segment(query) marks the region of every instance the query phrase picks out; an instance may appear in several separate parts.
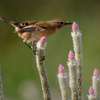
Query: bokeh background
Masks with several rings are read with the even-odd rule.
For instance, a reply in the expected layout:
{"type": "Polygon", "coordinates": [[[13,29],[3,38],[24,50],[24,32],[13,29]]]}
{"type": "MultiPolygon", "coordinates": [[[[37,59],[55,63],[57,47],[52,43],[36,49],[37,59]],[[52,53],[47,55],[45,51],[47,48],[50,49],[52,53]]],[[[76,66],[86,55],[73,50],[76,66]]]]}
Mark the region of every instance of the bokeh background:
{"type": "MultiPolygon", "coordinates": [[[[41,21],[49,20],[57,18],[61,18],[66,20],[70,22],[74,22],[75,21],[79,26],[80,30],[82,33],[83,63],[83,100],[87,100],[87,96],[89,87],[92,85],[91,80],[92,74],[94,69],[97,68],[100,72],[100,0],[1,0],[0,3],[0,16],[2,16],[11,20],[16,21],[21,21],[36,20],[38,21],[43,20],[41,21]]],[[[10,25],[4,22],[0,21],[0,53],[1,71],[3,87],[4,92],[5,100],[42,100],[42,93],[40,81],[38,73],[36,66],[36,62],[35,57],[31,50],[23,43],[21,38],[19,37],[18,37],[17,33],[12,33],[14,32],[14,28],[10,25]]],[[[66,26],[58,32],[53,35],[52,36],[47,38],[47,46],[45,54],[45,63],[48,75],[50,87],[52,95],[53,100],[61,100],[61,96],[57,78],[58,68],[59,64],[62,64],[65,68],[65,69],[68,73],[68,68],[66,64],[68,58],[68,54],[71,49],[73,52],[73,47],[71,35],[71,26],[66,26]]]]}

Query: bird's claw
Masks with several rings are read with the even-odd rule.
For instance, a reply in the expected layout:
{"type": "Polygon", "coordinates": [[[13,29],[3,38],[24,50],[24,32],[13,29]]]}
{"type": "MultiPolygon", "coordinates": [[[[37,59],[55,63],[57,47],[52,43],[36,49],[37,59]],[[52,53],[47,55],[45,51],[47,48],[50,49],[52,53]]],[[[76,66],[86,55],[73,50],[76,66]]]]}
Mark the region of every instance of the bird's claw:
{"type": "Polygon", "coordinates": [[[37,55],[36,52],[36,48],[37,50],[36,46],[34,49],[31,50],[33,51],[35,55],[37,55]]]}

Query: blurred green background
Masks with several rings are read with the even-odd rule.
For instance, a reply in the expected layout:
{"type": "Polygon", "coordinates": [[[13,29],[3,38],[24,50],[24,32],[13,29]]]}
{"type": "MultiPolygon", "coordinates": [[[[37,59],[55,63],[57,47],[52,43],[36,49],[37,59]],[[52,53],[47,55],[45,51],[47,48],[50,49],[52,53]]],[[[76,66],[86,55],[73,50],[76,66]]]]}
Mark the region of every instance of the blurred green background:
{"type": "MultiPolygon", "coordinates": [[[[94,69],[97,68],[100,72],[100,0],[1,0],[0,3],[0,16],[2,16],[11,20],[16,21],[26,21],[33,20],[42,21],[54,19],[59,18],[64,19],[70,22],[74,22],[75,21],[78,25],[82,33],[83,63],[83,100],[87,100],[87,96],[89,87],[92,85],[91,80],[92,74],[94,69]]],[[[1,71],[3,87],[5,98],[5,100],[42,100],[42,93],[40,81],[38,73],[36,66],[36,62],[35,57],[31,50],[23,43],[21,38],[16,34],[18,33],[12,33],[14,32],[14,28],[10,25],[5,23],[5,22],[0,21],[0,53],[1,71]]],[[[59,64],[62,64],[65,68],[65,69],[68,73],[68,68],[66,64],[68,58],[68,54],[71,49],[73,52],[73,47],[71,35],[71,26],[66,26],[58,32],[53,35],[52,36],[47,38],[47,46],[45,54],[45,63],[48,75],[50,87],[52,95],[53,100],[61,100],[60,90],[59,87],[57,78],[58,68],[59,64]]]]}

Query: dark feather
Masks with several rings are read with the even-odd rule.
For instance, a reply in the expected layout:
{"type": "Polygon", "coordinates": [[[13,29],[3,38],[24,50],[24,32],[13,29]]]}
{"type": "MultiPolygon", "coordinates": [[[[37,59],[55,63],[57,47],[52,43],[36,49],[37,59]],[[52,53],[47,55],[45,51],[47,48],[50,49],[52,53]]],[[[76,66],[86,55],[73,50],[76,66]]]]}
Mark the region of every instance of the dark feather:
{"type": "Polygon", "coordinates": [[[10,24],[11,22],[11,21],[3,17],[0,17],[1,20],[5,22],[10,24]]]}
{"type": "Polygon", "coordinates": [[[35,27],[30,27],[28,28],[23,28],[16,32],[30,32],[38,30],[41,30],[35,27]]]}
{"type": "Polygon", "coordinates": [[[33,25],[39,21],[24,21],[26,22],[21,22],[20,25],[22,26],[33,25]]]}

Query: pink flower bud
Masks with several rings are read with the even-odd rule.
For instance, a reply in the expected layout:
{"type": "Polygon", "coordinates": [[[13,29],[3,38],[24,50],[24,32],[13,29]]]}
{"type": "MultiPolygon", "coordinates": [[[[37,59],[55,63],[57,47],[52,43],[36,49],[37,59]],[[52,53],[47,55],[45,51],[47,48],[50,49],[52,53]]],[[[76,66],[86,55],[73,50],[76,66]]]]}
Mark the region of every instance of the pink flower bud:
{"type": "Polygon", "coordinates": [[[72,53],[71,49],[68,55],[69,62],[70,61],[75,59],[74,56],[73,51],[72,53]]]}
{"type": "Polygon", "coordinates": [[[96,68],[93,73],[93,75],[98,77],[99,76],[99,72],[96,68]]]}
{"type": "Polygon", "coordinates": [[[91,86],[89,89],[89,94],[94,94],[94,90],[91,86]]]}
{"type": "Polygon", "coordinates": [[[74,22],[73,21],[72,27],[72,31],[75,32],[79,30],[78,25],[74,22]]]}
{"type": "Polygon", "coordinates": [[[41,37],[39,41],[40,41],[41,44],[45,44],[46,42],[46,37],[44,36],[42,37],[41,37]]]}
{"type": "Polygon", "coordinates": [[[64,67],[60,64],[58,68],[59,73],[65,73],[65,71],[64,67]]]}

